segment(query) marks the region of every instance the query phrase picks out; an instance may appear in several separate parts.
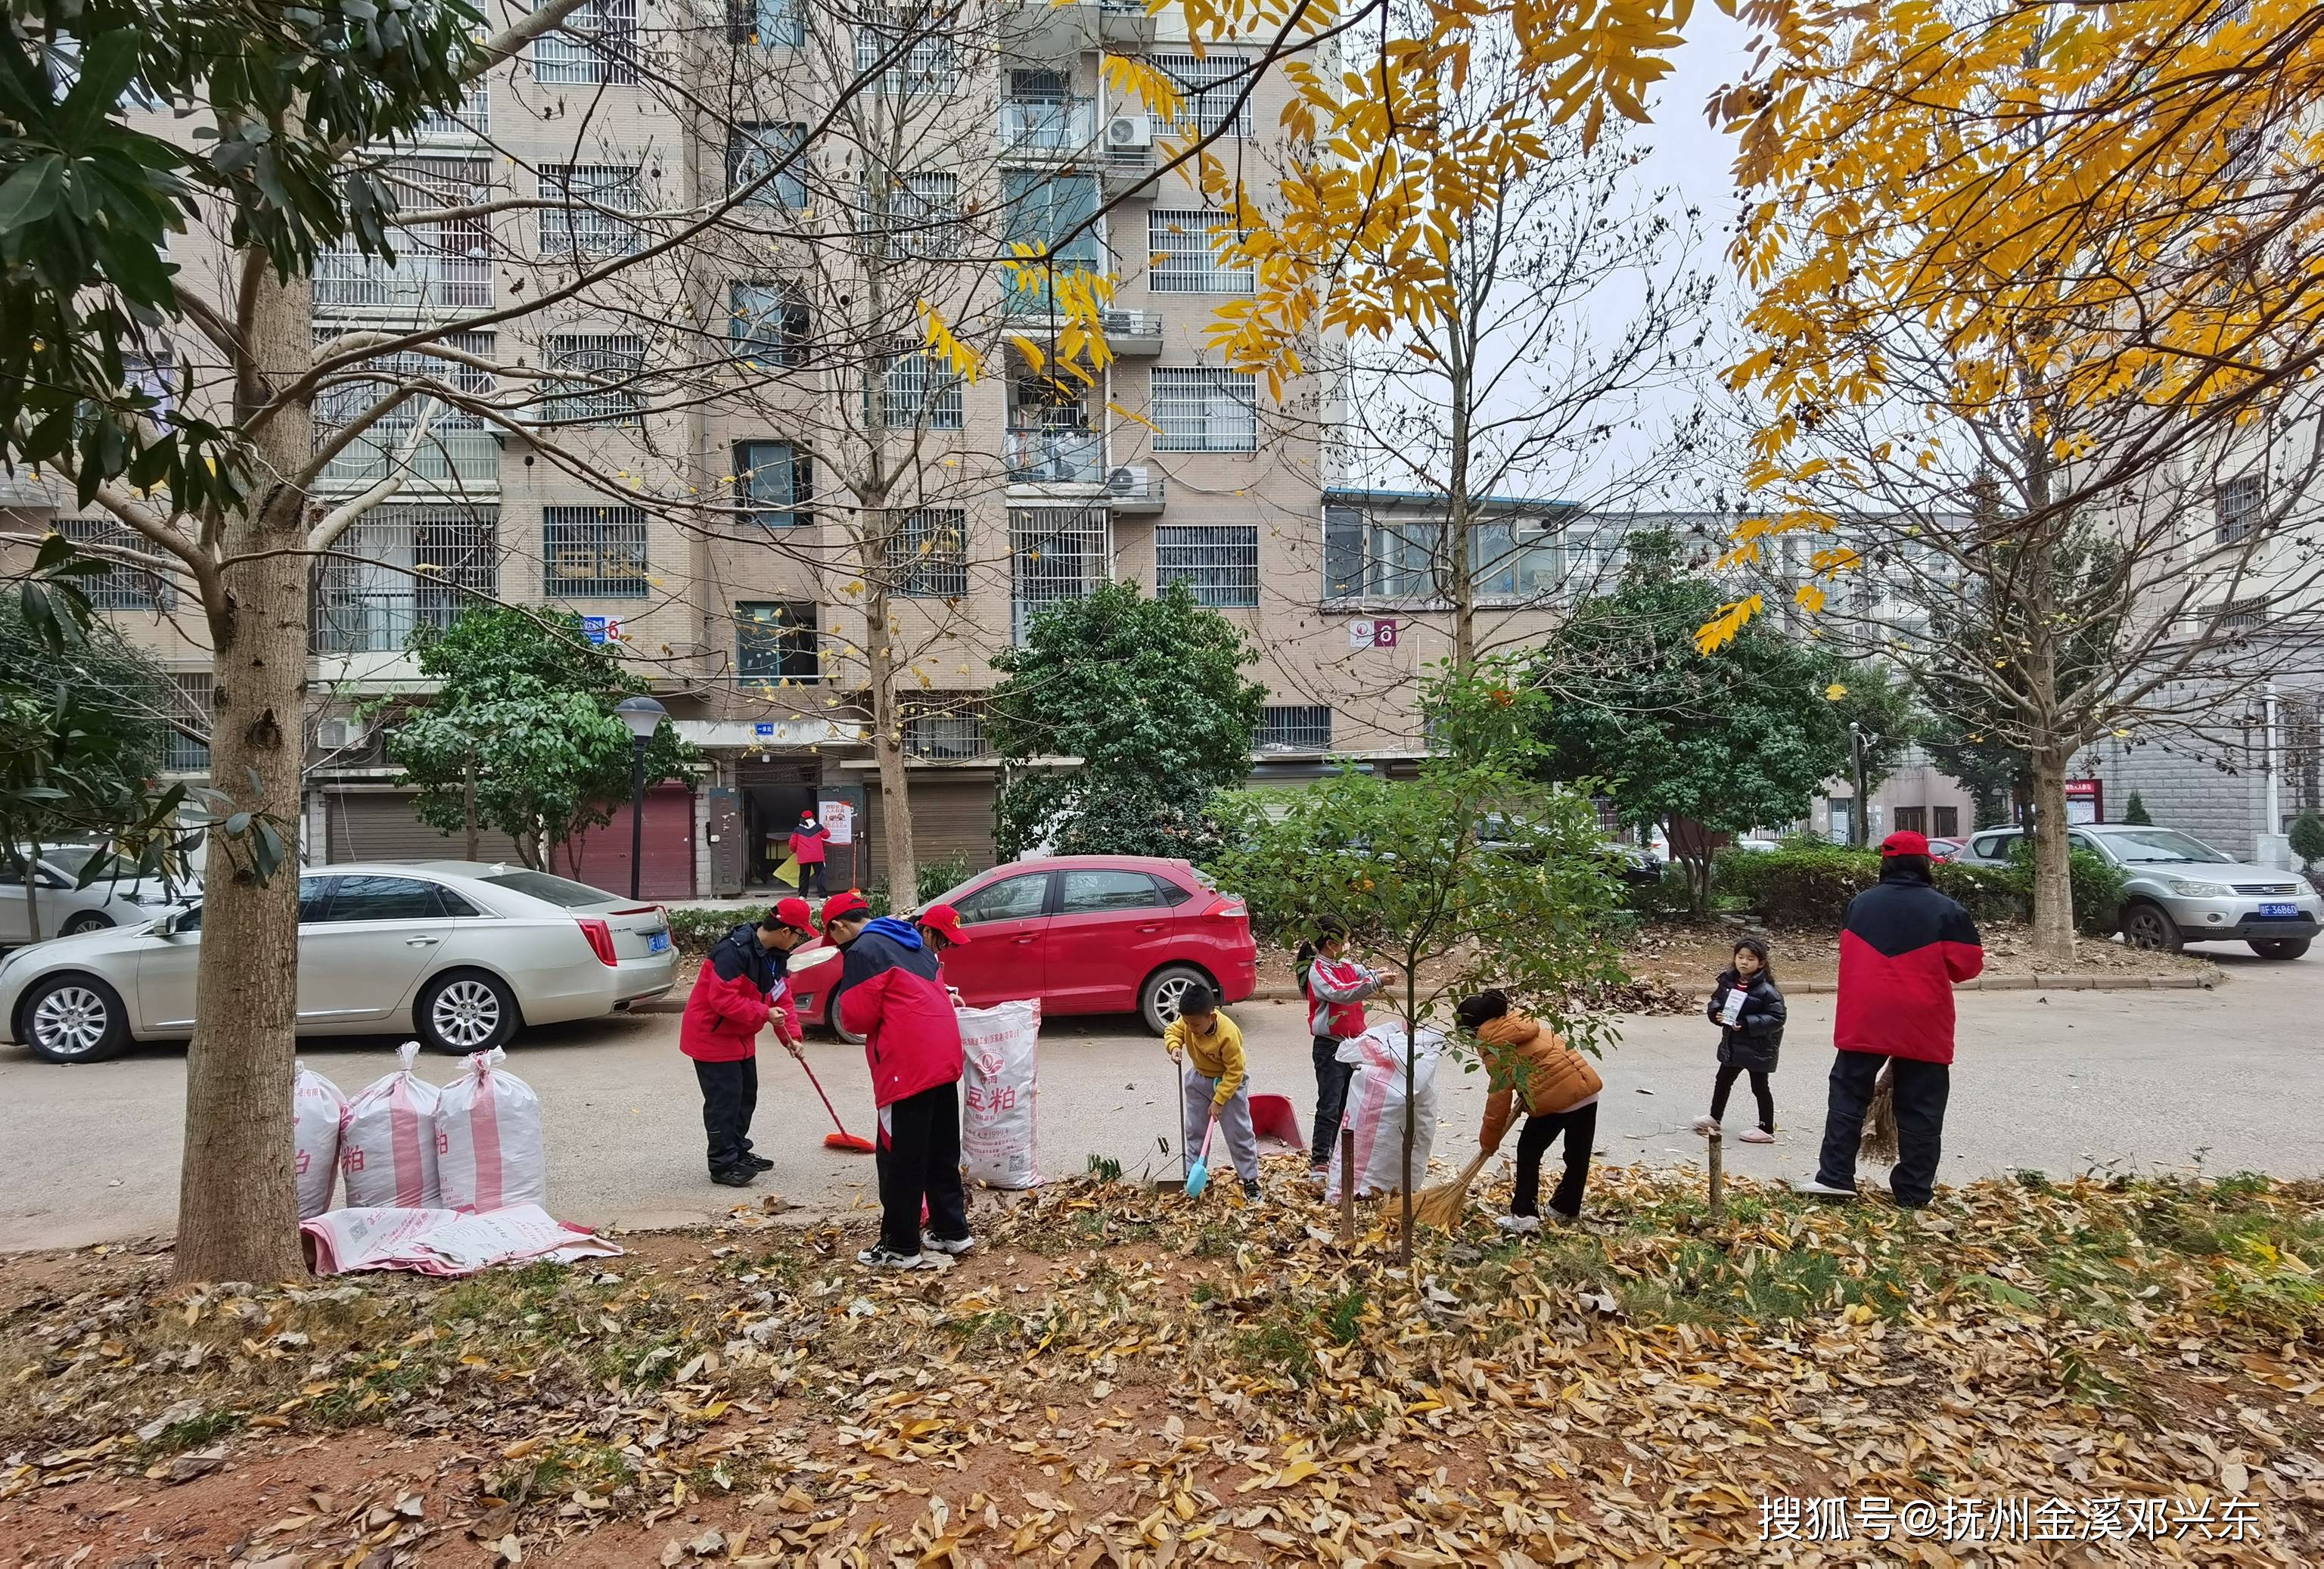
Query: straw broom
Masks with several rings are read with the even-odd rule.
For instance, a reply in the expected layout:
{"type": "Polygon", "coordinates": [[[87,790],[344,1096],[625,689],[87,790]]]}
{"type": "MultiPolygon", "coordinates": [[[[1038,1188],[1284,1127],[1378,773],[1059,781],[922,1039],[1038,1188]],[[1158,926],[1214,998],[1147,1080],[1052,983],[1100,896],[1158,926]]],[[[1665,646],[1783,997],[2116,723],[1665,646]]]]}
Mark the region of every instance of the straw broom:
{"type": "Polygon", "coordinates": [[[1893,1166],[1899,1158],[1898,1134],[1894,1104],[1894,1061],[1884,1064],[1876,1083],[1875,1093],[1868,1111],[1859,1146],[1859,1159],[1893,1166]]]}
{"type": "Polygon", "coordinates": [[[1465,1205],[1469,1189],[1493,1152],[1481,1149],[1453,1181],[1425,1189],[1416,1197],[1413,1212],[1414,1223],[1439,1229],[1450,1229],[1457,1223],[1465,1205]]]}

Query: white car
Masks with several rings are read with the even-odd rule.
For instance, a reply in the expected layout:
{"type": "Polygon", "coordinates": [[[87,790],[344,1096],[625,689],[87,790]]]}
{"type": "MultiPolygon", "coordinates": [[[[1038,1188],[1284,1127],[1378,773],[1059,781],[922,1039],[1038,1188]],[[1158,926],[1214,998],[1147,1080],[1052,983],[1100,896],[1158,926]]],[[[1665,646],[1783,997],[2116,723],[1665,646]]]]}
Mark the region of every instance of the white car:
{"type": "MultiPolygon", "coordinates": [[[[300,875],[297,1029],[301,1034],[414,1034],[435,1049],[465,1054],[506,1043],[519,1028],[602,1015],[671,990],[675,960],[665,911],[566,879],[512,865],[435,862],[329,865],[300,875]]],[[[193,1030],[202,910],[198,905],[143,924],[32,944],[0,958],[0,1041],[14,1040],[53,1063],[93,1062],[119,1053],[133,1040],[188,1038],[193,1030]]]]}
{"type": "Polygon", "coordinates": [[[42,937],[68,936],[122,926],[141,925],[154,919],[161,911],[198,896],[186,882],[172,891],[158,879],[97,878],[84,889],[75,886],[97,847],[86,844],[42,846],[30,894],[15,864],[0,854],[0,949],[32,941],[35,913],[42,937]]]}

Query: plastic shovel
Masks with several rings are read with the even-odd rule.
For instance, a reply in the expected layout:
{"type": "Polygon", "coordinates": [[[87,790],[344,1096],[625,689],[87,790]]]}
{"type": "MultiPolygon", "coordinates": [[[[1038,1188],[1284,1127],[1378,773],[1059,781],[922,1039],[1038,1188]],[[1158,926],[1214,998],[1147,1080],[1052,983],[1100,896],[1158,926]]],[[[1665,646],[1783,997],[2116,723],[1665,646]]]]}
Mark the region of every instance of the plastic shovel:
{"type": "Polygon", "coordinates": [[[1185,1192],[1188,1197],[1199,1197],[1206,1186],[1208,1178],[1207,1158],[1212,1138],[1217,1129],[1217,1121],[1213,1118],[1208,1124],[1200,1151],[1188,1170],[1185,1184],[1185,1192]]]}

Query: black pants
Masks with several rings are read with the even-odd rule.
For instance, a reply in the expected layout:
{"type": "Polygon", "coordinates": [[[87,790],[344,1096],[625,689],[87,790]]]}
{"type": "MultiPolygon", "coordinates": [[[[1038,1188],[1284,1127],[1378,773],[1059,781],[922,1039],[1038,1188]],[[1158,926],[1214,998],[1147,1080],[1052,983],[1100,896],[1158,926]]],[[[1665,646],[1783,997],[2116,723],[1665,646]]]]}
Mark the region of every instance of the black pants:
{"type": "Polygon", "coordinates": [[[1355,1065],[1336,1060],[1341,1041],[1325,1036],[1312,1038],[1312,1058],[1318,1084],[1310,1161],[1315,1168],[1328,1165],[1338,1140],[1355,1065]]]}
{"type": "Polygon", "coordinates": [[[910,1256],[921,1251],[921,1212],[926,1200],[928,1232],[947,1241],[966,1239],[969,1231],[960,1166],[960,1115],[956,1083],[946,1083],[882,1108],[876,1158],[882,1210],[881,1242],[892,1252],[910,1256]]]}
{"type": "Polygon", "coordinates": [[[1885,1061],[1895,1066],[1894,1100],[1900,1157],[1890,1176],[1891,1192],[1899,1204],[1914,1208],[1930,1203],[1941,1158],[1942,1125],[1949,1092],[1950,1071],[1947,1066],[1899,1057],[1891,1059],[1868,1053],[1838,1050],[1830,1079],[1828,1118],[1816,1180],[1827,1186],[1853,1188],[1858,1149],[1878,1074],[1885,1061]]]}
{"type": "Polygon", "coordinates": [[[1717,1068],[1710,1114],[1715,1121],[1723,1118],[1732,1088],[1738,1077],[1748,1072],[1752,1091],[1759,1113],[1759,1125],[1763,1131],[1773,1133],[1775,1127],[1773,1099],[1768,1071],[1723,1064],[1717,1068]]]}
{"type": "Polygon", "coordinates": [[[703,1098],[703,1117],[707,1142],[708,1167],[713,1175],[743,1164],[752,1146],[749,1132],[754,1112],[758,1089],[755,1057],[730,1061],[695,1061],[695,1066],[703,1098]]]}
{"type": "Polygon", "coordinates": [[[797,887],[802,895],[811,893],[816,896],[825,896],[827,892],[824,862],[819,861],[809,863],[804,862],[799,864],[797,887]]]}
{"type": "Polygon", "coordinates": [[[1564,1136],[1564,1172],[1551,1199],[1551,1208],[1570,1220],[1579,1215],[1592,1154],[1598,1108],[1594,1102],[1569,1112],[1531,1114],[1520,1132],[1517,1152],[1515,1186],[1510,1213],[1523,1216],[1537,1215],[1540,1171],[1543,1155],[1561,1131],[1564,1136]]]}

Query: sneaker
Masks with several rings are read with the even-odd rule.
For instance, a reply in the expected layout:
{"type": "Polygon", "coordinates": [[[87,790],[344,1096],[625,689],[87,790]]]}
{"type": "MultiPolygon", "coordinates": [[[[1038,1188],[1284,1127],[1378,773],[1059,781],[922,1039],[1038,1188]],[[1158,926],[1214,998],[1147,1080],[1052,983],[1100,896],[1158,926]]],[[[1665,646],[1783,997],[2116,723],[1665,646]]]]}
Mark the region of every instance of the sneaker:
{"type": "Polygon", "coordinates": [[[1720,1125],[1717,1119],[1706,1115],[1696,1120],[1692,1125],[1692,1131],[1699,1136],[1706,1136],[1720,1131],[1720,1125]]]}
{"type": "Polygon", "coordinates": [[[877,1244],[858,1252],[855,1259],[859,1264],[869,1268],[904,1270],[947,1268],[950,1260],[933,1258],[925,1253],[902,1254],[893,1251],[884,1244],[877,1244]]]}
{"type": "Polygon", "coordinates": [[[1310,1182],[1320,1186],[1328,1185],[1330,1168],[1326,1166],[1312,1166],[1307,1176],[1310,1182]]]}
{"type": "Polygon", "coordinates": [[[1541,1219],[1533,1215],[1505,1214],[1498,1217],[1495,1223],[1499,1229],[1516,1234],[1536,1234],[1542,1228],[1541,1219]]]}
{"type": "Polygon", "coordinates": [[[1262,1198],[1261,1184],[1256,1179],[1245,1179],[1242,1184],[1242,1194],[1247,1202],[1257,1203],[1262,1198]]]}
{"type": "Polygon", "coordinates": [[[775,1163],[770,1159],[754,1153],[746,1153],[744,1158],[746,1164],[756,1170],[763,1172],[773,1168],[775,1163]]]}
{"type": "Polygon", "coordinates": [[[972,1251],[977,1245],[972,1235],[955,1239],[945,1239],[923,1230],[921,1240],[923,1249],[951,1257],[960,1257],[972,1251]]]}
{"type": "Polygon", "coordinates": [[[1853,1187],[1842,1187],[1825,1184],[1817,1179],[1794,1179],[1791,1186],[1793,1192],[1800,1195],[1852,1201],[1859,1196],[1853,1187]]]}
{"type": "Polygon", "coordinates": [[[1775,1140],[1775,1136],[1771,1131],[1758,1127],[1754,1127],[1747,1130],[1739,1135],[1739,1142],[1757,1144],[1772,1144],[1775,1140]]]}
{"type": "Polygon", "coordinates": [[[737,1187],[747,1186],[753,1184],[759,1172],[746,1164],[712,1170],[709,1175],[712,1182],[724,1186],[737,1187]]]}

